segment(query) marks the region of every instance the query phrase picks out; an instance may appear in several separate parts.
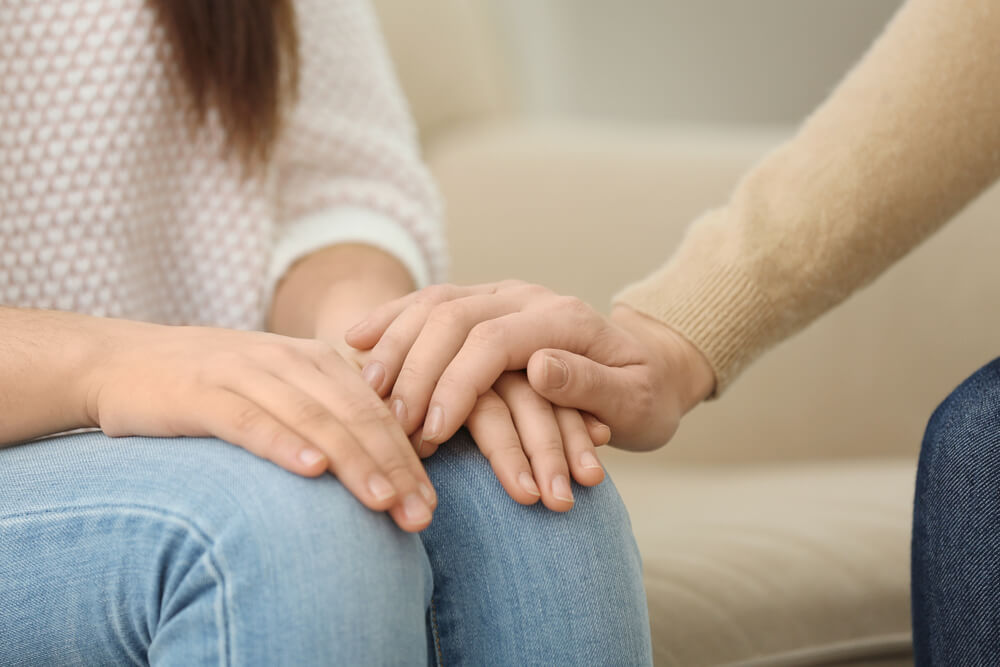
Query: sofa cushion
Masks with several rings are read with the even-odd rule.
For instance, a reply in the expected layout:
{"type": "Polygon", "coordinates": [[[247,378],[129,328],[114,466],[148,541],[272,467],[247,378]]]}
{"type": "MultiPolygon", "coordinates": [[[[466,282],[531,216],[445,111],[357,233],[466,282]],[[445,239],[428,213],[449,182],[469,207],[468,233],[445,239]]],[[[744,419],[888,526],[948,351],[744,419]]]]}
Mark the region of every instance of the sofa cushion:
{"type": "Polygon", "coordinates": [[[915,464],[912,460],[665,468],[644,462],[644,456],[610,452],[605,461],[629,509],[643,559],[656,665],[714,665],[732,663],[769,665],[858,664],[859,659],[884,664],[906,663],[910,654],[909,543],[915,464]]]}
{"type": "Polygon", "coordinates": [[[400,83],[407,98],[422,141],[432,141],[436,134],[470,123],[504,114],[512,105],[505,65],[502,61],[493,28],[494,21],[487,0],[375,0],[374,4],[400,83]]]}

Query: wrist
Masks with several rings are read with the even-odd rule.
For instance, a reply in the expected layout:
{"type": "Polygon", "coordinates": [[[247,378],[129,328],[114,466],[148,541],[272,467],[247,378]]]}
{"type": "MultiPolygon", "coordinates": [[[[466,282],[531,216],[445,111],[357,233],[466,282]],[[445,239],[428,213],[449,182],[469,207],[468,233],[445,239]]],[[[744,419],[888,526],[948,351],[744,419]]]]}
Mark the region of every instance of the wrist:
{"type": "Polygon", "coordinates": [[[80,328],[86,342],[78,377],[79,381],[76,394],[79,398],[75,402],[83,412],[86,427],[100,427],[99,400],[102,389],[114,380],[114,375],[121,366],[133,367],[126,356],[134,351],[142,349],[143,336],[150,332],[165,328],[166,325],[112,318],[88,317],[80,328]]]}
{"type": "Polygon", "coordinates": [[[616,304],[610,319],[644,342],[656,357],[664,362],[664,369],[671,375],[670,383],[676,383],[679,394],[681,413],[687,413],[714,393],[716,382],[714,372],[706,357],[689,341],[669,326],[628,306],[616,304]]]}
{"type": "Polygon", "coordinates": [[[276,288],[268,321],[268,330],[285,335],[311,338],[320,337],[330,339],[344,331],[367,314],[374,306],[412,291],[414,287],[413,280],[406,268],[394,257],[374,247],[360,244],[340,244],[315,251],[292,266],[276,288]]]}
{"type": "Polygon", "coordinates": [[[369,276],[344,280],[328,285],[317,302],[313,326],[309,337],[321,339],[342,344],[345,332],[368,316],[377,306],[405,295],[413,290],[388,282],[369,276]]]}

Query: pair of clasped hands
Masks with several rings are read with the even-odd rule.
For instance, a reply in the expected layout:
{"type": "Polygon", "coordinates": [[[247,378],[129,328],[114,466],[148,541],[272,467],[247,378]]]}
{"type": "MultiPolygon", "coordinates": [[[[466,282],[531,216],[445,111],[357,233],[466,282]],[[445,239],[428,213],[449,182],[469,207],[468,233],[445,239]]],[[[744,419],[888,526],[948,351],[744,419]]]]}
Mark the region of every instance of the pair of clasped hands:
{"type": "MultiPolygon", "coordinates": [[[[663,325],[622,306],[608,319],[577,298],[561,296],[540,286],[510,281],[469,287],[436,285],[384,304],[347,332],[344,339],[355,351],[362,378],[384,402],[419,457],[428,457],[465,425],[504,488],[515,501],[527,505],[540,501],[552,511],[567,511],[575,504],[570,479],[585,487],[601,483],[605,474],[594,448],[611,442],[626,449],[652,449],[666,443],[676,430],[680,417],[708,393],[695,398],[682,391],[679,382],[691,361],[703,363],[701,384],[705,388],[707,365],[690,344],[663,325]]],[[[403,529],[424,527],[407,516],[405,495],[402,516],[389,509],[403,529]]],[[[418,488],[430,487],[425,472],[413,466],[418,488]]],[[[432,512],[435,495],[424,490],[432,512]]]]}
{"type": "Polygon", "coordinates": [[[383,304],[343,335],[341,326],[306,337],[199,327],[171,327],[122,321],[108,334],[94,373],[86,374],[87,424],[99,426],[109,435],[212,436],[228,441],[302,476],[334,475],[365,507],[387,512],[404,531],[420,531],[430,523],[438,499],[419,457],[428,456],[465,425],[508,494],[520,504],[540,502],[553,511],[568,511],[574,504],[571,479],[584,486],[598,485],[605,476],[594,447],[608,443],[627,449],[652,449],[670,440],[682,415],[712,391],[712,371],[693,346],[664,325],[623,306],[606,318],[580,300],[517,281],[468,287],[436,285],[383,304]]]}

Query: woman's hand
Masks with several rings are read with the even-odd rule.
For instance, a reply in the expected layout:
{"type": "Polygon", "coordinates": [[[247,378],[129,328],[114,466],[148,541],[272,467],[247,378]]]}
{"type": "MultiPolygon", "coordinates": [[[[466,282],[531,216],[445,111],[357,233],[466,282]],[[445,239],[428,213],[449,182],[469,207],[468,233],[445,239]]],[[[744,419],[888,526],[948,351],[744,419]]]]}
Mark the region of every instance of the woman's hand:
{"type": "Polygon", "coordinates": [[[385,304],[346,334],[348,344],[372,351],[365,374],[381,394],[393,389],[389,405],[408,433],[423,422],[423,438],[430,444],[440,444],[458,429],[479,399],[505,371],[525,369],[532,388],[554,404],[590,412],[611,428],[613,445],[630,449],[652,449],[666,443],[676,430],[680,417],[711,393],[715,379],[705,358],[687,341],[667,327],[626,307],[617,308],[610,321],[579,299],[560,296],[543,287],[512,281],[472,287],[434,286],[385,304]]]}
{"type": "Polygon", "coordinates": [[[238,445],[297,474],[313,477],[329,470],[369,509],[389,512],[400,528],[418,532],[429,524],[437,500],[429,480],[408,439],[381,400],[361,378],[359,374],[329,343],[264,333],[195,327],[172,327],[133,322],[115,321],[103,345],[102,357],[88,379],[87,404],[91,422],[111,436],[214,436],[238,445]]]}
{"type": "MultiPolygon", "coordinates": [[[[504,372],[489,390],[478,397],[465,424],[504,488],[513,499],[522,504],[533,504],[540,499],[547,508],[556,511],[568,511],[574,503],[570,480],[585,486],[597,486],[604,478],[604,471],[595,453],[595,445],[603,445],[610,439],[610,430],[588,415],[586,419],[575,409],[554,406],[532,389],[523,371],[504,372]]],[[[439,445],[423,442],[419,428],[412,439],[422,457],[430,456],[439,445]]]]}

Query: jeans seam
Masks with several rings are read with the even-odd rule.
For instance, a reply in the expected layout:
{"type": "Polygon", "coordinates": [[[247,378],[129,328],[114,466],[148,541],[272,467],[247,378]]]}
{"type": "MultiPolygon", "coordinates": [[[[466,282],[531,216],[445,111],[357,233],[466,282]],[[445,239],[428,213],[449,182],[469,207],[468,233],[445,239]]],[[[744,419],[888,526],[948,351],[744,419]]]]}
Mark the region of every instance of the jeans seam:
{"type": "Polygon", "coordinates": [[[429,608],[430,614],[435,653],[438,667],[443,667],[443,654],[440,639],[440,632],[437,617],[435,598],[432,594],[429,608]]]}
{"type": "Polygon", "coordinates": [[[223,569],[214,556],[214,542],[207,533],[181,514],[166,511],[159,507],[131,504],[101,503],[64,508],[35,510],[0,516],[0,525],[9,520],[25,519],[38,516],[71,516],[92,515],[103,510],[127,510],[138,516],[145,516],[167,521],[185,530],[204,548],[209,566],[208,571],[218,586],[220,605],[218,620],[221,626],[222,649],[219,653],[225,666],[231,665],[230,648],[232,644],[230,640],[231,630],[227,605],[228,591],[227,579],[223,573],[223,569]]]}

